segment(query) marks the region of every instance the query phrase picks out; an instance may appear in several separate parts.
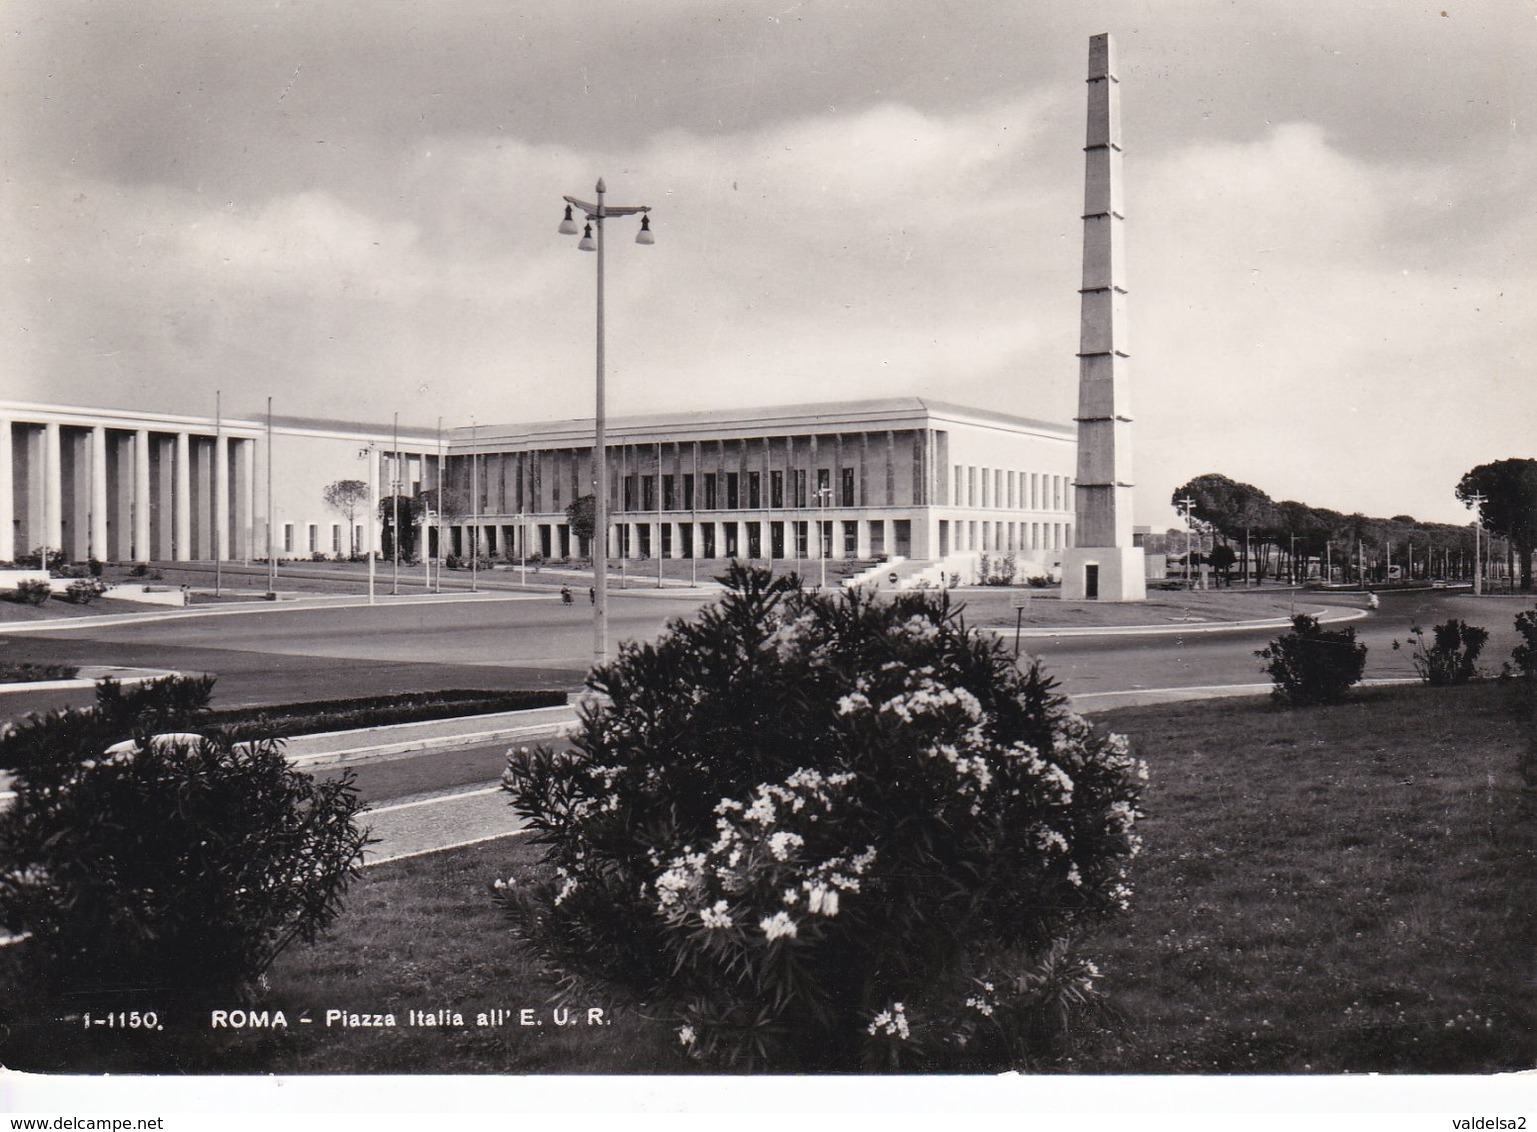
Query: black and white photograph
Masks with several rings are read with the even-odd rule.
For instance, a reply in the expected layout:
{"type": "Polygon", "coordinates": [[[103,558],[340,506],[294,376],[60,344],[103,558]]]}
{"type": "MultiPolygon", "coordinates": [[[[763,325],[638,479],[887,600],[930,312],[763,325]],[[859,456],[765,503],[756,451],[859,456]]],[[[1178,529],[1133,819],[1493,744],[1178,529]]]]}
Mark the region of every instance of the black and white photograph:
{"type": "Polygon", "coordinates": [[[1052,1114],[1081,1128],[1316,1126],[1518,1132],[1537,1110],[1537,9],[1530,1],[1004,0],[0,0],[0,1103],[14,1128],[413,1127],[434,1114],[470,1131],[542,1114],[839,1113],[929,1123],[940,1113],[1052,1114]]]}

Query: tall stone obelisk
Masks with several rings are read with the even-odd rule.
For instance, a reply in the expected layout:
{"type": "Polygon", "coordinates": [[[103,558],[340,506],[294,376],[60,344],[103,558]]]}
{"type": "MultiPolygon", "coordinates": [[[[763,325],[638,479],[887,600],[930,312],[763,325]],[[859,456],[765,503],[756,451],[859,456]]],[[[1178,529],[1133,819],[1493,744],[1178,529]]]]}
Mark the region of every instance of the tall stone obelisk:
{"type": "Polygon", "coordinates": [[[1133,545],[1127,298],[1124,269],[1124,208],[1119,86],[1111,37],[1103,34],[1091,37],[1089,51],[1081,319],[1077,463],[1074,546],[1064,551],[1062,593],[1063,600],[1137,601],[1146,598],[1144,552],[1133,545]]]}

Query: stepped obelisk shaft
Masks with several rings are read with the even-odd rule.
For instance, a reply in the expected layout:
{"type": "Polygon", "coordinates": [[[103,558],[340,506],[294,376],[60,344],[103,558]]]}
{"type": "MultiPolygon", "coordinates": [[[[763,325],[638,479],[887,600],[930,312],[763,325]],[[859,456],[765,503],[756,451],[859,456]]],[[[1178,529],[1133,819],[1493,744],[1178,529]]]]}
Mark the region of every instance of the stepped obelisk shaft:
{"type": "Polygon", "coordinates": [[[1119,86],[1112,42],[1108,34],[1092,37],[1089,52],[1079,367],[1078,448],[1075,494],[1075,545],[1063,555],[1063,599],[1142,600],[1147,594],[1142,550],[1133,546],[1127,295],[1125,276],[1123,178],[1119,86]]]}

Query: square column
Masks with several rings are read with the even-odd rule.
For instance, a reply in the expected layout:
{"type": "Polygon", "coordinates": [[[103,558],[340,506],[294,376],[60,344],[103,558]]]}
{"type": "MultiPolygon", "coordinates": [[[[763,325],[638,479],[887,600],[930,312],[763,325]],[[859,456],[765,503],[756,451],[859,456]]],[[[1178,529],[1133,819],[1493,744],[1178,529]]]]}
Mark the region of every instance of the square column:
{"type": "Polygon", "coordinates": [[[62,550],[63,534],[62,505],[62,454],[60,425],[51,422],[44,425],[43,512],[43,547],[46,555],[46,550],[62,550]]]}
{"type": "Polygon", "coordinates": [[[233,491],[234,507],[233,527],[234,532],[233,555],[248,564],[253,553],[254,477],[254,460],[256,441],[248,439],[234,440],[236,461],[233,491]]]}
{"type": "Polygon", "coordinates": [[[149,432],[143,428],[134,433],[133,472],[133,488],[131,508],[132,541],[130,555],[137,562],[148,562],[151,558],[151,489],[149,432]]]}
{"type": "Polygon", "coordinates": [[[171,556],[174,561],[191,561],[191,454],[190,435],[183,431],[175,434],[173,509],[173,552],[171,556]]]}
{"type": "Polygon", "coordinates": [[[90,429],[89,440],[90,463],[89,476],[89,541],[88,556],[103,561],[111,556],[108,547],[107,449],[106,442],[106,430],[102,425],[90,429]]]}
{"type": "Polygon", "coordinates": [[[221,432],[216,436],[214,448],[213,485],[213,512],[215,517],[213,554],[217,561],[230,559],[230,489],[228,472],[229,464],[229,438],[221,432]]]}

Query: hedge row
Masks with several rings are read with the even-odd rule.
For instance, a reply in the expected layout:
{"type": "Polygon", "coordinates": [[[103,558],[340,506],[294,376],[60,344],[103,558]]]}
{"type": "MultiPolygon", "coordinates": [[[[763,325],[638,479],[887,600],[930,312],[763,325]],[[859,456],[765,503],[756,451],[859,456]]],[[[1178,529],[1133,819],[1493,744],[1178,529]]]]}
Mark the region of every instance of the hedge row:
{"type": "Polygon", "coordinates": [[[203,722],[237,739],[276,734],[288,736],[488,714],[565,705],[568,693],[556,690],[477,691],[449,690],[442,691],[319,701],[258,708],[231,709],[208,712],[203,722]]]}

